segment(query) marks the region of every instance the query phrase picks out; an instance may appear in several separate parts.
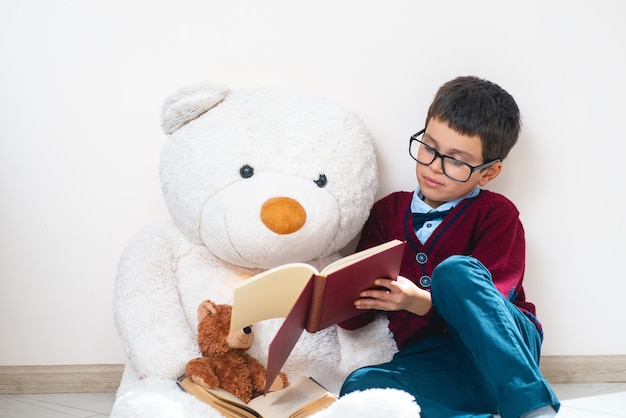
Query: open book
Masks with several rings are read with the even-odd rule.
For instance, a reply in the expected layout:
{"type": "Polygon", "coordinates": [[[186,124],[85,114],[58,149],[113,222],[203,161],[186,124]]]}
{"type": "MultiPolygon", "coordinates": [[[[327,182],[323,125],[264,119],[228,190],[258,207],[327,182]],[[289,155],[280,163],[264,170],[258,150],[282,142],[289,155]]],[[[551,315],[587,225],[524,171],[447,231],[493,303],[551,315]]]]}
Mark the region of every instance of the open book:
{"type": "Polygon", "coordinates": [[[330,406],[337,398],[312,379],[302,376],[284,389],[254,398],[247,404],[229,392],[218,388],[208,389],[193,382],[189,377],[177,383],[183,390],[212,406],[225,416],[231,418],[301,418],[307,417],[330,406]]]}
{"type": "Polygon", "coordinates": [[[405,245],[403,241],[393,240],[353,254],[335,261],[319,272],[314,267],[304,263],[295,263],[283,265],[263,272],[247,280],[235,288],[231,321],[231,330],[240,329],[266,319],[285,317],[285,320],[269,347],[266,381],[272,384],[304,330],[313,333],[363,313],[353,306],[363,290],[375,287],[374,280],[382,277],[396,279],[399,272],[405,245]]]}

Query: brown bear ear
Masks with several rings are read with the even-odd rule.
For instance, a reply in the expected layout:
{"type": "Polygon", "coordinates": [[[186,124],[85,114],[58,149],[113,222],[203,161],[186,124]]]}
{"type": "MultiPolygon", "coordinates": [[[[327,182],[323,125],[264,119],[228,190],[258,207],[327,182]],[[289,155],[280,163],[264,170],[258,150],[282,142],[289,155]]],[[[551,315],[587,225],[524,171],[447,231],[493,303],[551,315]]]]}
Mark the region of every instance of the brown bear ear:
{"type": "Polygon", "coordinates": [[[202,302],[198,309],[198,321],[200,322],[208,315],[217,313],[217,308],[215,303],[209,300],[205,300],[207,301],[202,302]]]}

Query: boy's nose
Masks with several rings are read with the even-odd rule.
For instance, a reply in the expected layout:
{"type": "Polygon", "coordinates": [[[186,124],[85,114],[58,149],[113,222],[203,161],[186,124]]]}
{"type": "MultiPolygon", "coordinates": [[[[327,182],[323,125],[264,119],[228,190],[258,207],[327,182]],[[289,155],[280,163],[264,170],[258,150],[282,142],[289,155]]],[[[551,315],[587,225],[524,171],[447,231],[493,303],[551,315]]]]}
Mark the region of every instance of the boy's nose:
{"type": "Polygon", "coordinates": [[[443,158],[438,156],[434,160],[430,165],[431,170],[435,171],[436,172],[443,172],[443,162],[444,164],[443,158]]]}

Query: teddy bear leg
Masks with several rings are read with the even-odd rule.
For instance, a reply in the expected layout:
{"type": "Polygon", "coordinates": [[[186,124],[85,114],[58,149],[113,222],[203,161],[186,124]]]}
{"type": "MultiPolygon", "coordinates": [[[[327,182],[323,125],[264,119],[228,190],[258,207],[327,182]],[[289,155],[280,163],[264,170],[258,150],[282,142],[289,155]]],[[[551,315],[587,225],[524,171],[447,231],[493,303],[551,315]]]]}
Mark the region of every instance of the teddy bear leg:
{"type": "Polygon", "coordinates": [[[370,390],[352,392],[340,398],[329,407],[313,415],[312,417],[319,418],[367,417],[420,418],[421,410],[420,406],[416,403],[414,397],[408,393],[397,389],[368,389],[370,390]]]}
{"type": "Polygon", "coordinates": [[[213,363],[212,367],[219,382],[218,386],[223,389],[233,394],[246,403],[252,399],[253,391],[251,372],[248,368],[248,364],[238,355],[230,353],[233,355],[227,355],[213,359],[213,363]]]}
{"type": "Polygon", "coordinates": [[[215,373],[209,360],[205,358],[197,358],[188,362],[185,371],[186,375],[192,379],[192,381],[206,388],[216,388],[219,384],[219,380],[215,373]]]}

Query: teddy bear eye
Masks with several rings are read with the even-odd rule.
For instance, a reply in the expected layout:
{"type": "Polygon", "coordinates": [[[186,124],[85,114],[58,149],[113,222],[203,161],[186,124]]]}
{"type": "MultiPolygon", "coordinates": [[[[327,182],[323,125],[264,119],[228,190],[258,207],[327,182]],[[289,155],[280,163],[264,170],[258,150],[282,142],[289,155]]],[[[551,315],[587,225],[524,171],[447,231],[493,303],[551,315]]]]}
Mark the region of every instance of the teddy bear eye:
{"type": "Polygon", "coordinates": [[[318,187],[322,188],[326,186],[327,182],[327,178],[325,174],[320,174],[318,178],[319,179],[314,180],[314,181],[318,187]]]}
{"type": "Polygon", "coordinates": [[[240,174],[242,178],[246,179],[252,177],[254,174],[254,170],[251,166],[246,164],[240,168],[240,174]]]}

